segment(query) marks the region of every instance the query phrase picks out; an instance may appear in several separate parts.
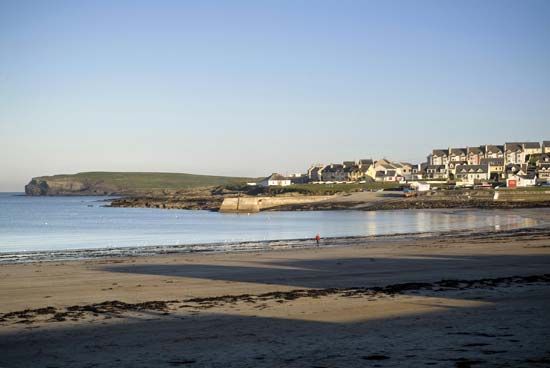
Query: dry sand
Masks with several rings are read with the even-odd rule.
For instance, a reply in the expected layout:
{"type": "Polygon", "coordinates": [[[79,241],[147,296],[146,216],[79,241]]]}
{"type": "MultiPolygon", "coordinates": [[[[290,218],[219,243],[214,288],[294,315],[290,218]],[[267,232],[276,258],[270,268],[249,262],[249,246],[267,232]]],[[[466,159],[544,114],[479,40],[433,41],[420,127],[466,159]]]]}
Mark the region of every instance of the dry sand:
{"type": "Polygon", "coordinates": [[[455,367],[549,367],[550,360],[550,229],[452,238],[402,239],[368,242],[351,246],[332,248],[329,240],[320,248],[253,253],[174,255],[104,260],[37,263],[0,266],[0,367],[367,367],[420,366],[455,367]]]}

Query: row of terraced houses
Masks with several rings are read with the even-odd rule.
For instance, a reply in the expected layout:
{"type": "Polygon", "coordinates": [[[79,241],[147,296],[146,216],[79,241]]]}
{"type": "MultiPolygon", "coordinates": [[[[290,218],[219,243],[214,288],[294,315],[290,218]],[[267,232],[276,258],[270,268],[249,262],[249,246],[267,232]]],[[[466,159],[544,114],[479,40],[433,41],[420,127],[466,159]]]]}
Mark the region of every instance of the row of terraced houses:
{"type": "Polygon", "coordinates": [[[472,147],[435,149],[427,156],[427,162],[420,164],[393,161],[386,159],[377,160],[365,159],[334,164],[316,164],[311,166],[305,174],[297,174],[285,177],[275,173],[258,183],[265,186],[278,185],[287,185],[299,183],[336,183],[370,181],[383,182],[440,181],[454,182],[458,185],[472,185],[485,182],[506,182],[508,186],[529,186],[534,185],[538,182],[550,182],[550,141],[543,141],[542,144],[538,142],[509,142],[502,145],[485,145],[472,147]]]}
{"type": "Polygon", "coordinates": [[[534,185],[538,182],[550,182],[550,141],[543,141],[542,144],[538,142],[509,142],[502,145],[488,145],[472,147],[439,149],[434,149],[427,159],[423,173],[426,179],[453,180],[459,185],[463,184],[467,185],[483,181],[505,181],[509,184],[513,183],[513,186],[527,186],[534,185]]]}

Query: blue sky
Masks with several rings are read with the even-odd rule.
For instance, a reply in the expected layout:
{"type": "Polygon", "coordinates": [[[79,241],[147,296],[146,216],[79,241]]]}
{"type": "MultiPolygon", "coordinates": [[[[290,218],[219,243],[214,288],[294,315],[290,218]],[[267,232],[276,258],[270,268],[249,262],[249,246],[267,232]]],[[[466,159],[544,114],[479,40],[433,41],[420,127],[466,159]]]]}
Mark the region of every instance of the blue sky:
{"type": "Polygon", "coordinates": [[[550,140],[550,1],[544,1],[200,1],[0,1],[0,190],[19,190],[33,176],[95,170],[122,171],[160,171],[259,176],[275,171],[284,172],[304,171],[310,163],[381,157],[418,162],[434,147],[461,146],[517,140],[550,140]]]}

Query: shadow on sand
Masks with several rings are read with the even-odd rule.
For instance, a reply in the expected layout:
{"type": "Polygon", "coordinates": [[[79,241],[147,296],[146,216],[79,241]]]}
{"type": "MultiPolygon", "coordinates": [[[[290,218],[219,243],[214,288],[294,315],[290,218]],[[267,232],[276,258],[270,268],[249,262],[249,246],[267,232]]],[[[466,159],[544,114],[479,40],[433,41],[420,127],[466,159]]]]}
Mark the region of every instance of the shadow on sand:
{"type": "MultiPolygon", "coordinates": [[[[436,312],[348,322],[315,321],[297,318],[278,318],[249,315],[207,313],[134,316],[108,321],[97,320],[88,324],[53,323],[34,329],[32,325],[17,332],[0,331],[0,367],[323,367],[347,367],[434,366],[438,367],[547,366],[550,362],[550,290],[544,285],[529,291],[516,290],[512,295],[488,288],[489,302],[483,307],[440,308],[436,312]]],[[[119,264],[101,268],[112,273],[127,273],[281,285],[304,288],[357,287],[384,285],[400,282],[430,282],[446,279],[477,279],[503,276],[544,274],[550,269],[550,256],[442,256],[390,258],[346,258],[311,260],[274,259],[267,261],[218,265],[208,264],[119,264]]],[[[452,297],[469,298],[467,291],[452,297]]]]}
{"type": "Polygon", "coordinates": [[[550,269],[550,255],[520,256],[497,255],[493,256],[432,256],[389,258],[341,258],[297,260],[277,259],[270,261],[249,262],[245,265],[239,264],[197,264],[193,263],[181,264],[126,264],[103,267],[102,270],[110,272],[177,277],[290,286],[300,288],[341,288],[383,286],[394,283],[417,282],[431,282],[447,279],[479,279],[518,275],[522,276],[548,273],[550,269]]]}
{"type": "Polygon", "coordinates": [[[442,367],[543,366],[531,362],[550,362],[550,323],[548,317],[548,293],[545,300],[534,300],[528,305],[512,301],[485,308],[469,308],[447,309],[442,312],[349,323],[330,323],[279,318],[210,314],[180,317],[174,315],[145,321],[125,319],[117,323],[102,324],[98,321],[88,326],[47,328],[14,334],[0,334],[0,367],[272,367],[408,367],[431,366],[442,367]]]}

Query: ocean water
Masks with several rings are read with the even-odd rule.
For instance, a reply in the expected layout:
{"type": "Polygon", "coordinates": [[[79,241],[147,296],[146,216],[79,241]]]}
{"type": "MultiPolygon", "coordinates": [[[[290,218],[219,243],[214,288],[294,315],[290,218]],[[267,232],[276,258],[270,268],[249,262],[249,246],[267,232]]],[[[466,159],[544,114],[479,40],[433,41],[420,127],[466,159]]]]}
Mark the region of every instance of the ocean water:
{"type": "Polygon", "coordinates": [[[227,214],[205,211],[171,210],[136,208],[115,208],[103,207],[108,203],[104,197],[29,197],[13,193],[0,193],[0,252],[41,251],[165,245],[177,245],[310,238],[319,233],[322,237],[379,235],[399,233],[447,231],[461,229],[500,229],[533,225],[533,220],[505,211],[464,210],[460,211],[382,211],[374,212],[352,211],[267,212],[252,215],[240,214],[227,214]]]}

